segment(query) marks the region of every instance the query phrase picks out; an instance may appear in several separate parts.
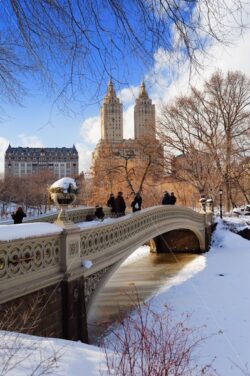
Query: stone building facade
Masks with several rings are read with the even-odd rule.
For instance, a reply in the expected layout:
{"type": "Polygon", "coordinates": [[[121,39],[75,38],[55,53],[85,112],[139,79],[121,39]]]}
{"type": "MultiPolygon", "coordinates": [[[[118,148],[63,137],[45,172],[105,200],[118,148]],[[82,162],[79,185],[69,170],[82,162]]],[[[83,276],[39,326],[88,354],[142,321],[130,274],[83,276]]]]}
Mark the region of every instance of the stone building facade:
{"type": "Polygon", "coordinates": [[[134,111],[134,127],[135,139],[144,139],[145,137],[149,137],[152,139],[156,139],[155,118],[155,106],[152,102],[147,93],[144,82],[141,84],[139,96],[136,100],[134,111]]]}
{"type": "Polygon", "coordinates": [[[78,158],[78,153],[74,145],[70,148],[63,147],[61,148],[41,148],[19,147],[11,147],[10,144],[5,154],[5,177],[12,176],[22,177],[23,176],[29,175],[43,171],[49,171],[53,173],[56,178],[61,178],[66,176],[75,178],[79,173],[78,158]]]}
{"type": "Polygon", "coordinates": [[[101,109],[101,139],[111,142],[116,141],[121,141],[123,138],[123,107],[116,95],[111,79],[108,85],[106,96],[104,98],[103,103],[101,109]]]}

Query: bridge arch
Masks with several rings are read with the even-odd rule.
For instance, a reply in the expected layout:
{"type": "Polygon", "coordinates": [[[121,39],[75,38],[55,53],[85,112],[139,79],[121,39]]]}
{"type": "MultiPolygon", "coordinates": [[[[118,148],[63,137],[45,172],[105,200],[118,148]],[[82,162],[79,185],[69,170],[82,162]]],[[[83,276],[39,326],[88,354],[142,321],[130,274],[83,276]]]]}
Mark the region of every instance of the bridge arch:
{"type": "Polygon", "coordinates": [[[155,243],[156,252],[158,251],[161,244],[169,233],[186,233],[186,238],[192,238],[191,246],[187,243],[186,247],[182,249],[175,249],[179,247],[173,247],[173,250],[185,251],[190,250],[190,251],[203,252],[206,250],[205,237],[205,226],[204,215],[182,207],[158,206],[160,207],[149,208],[126,217],[117,220],[110,229],[107,227],[107,239],[118,237],[125,233],[127,234],[125,242],[123,238],[111,252],[112,246],[113,245],[109,244],[113,262],[108,264],[108,258],[110,261],[110,253],[106,253],[106,258],[102,260],[105,264],[105,271],[96,275],[96,281],[93,290],[89,295],[87,303],[87,313],[89,312],[97,297],[103,287],[124,261],[137,249],[144,244],[151,241],[155,243]],[[109,233],[109,229],[113,233],[113,237],[109,233]]]}

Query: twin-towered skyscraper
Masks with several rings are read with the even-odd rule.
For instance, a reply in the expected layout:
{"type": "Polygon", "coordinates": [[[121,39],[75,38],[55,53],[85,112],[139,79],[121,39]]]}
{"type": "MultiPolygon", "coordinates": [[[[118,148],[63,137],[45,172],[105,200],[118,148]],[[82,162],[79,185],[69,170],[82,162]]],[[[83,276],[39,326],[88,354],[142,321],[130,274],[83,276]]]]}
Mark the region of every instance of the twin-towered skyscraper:
{"type": "Polygon", "coordinates": [[[164,174],[164,160],[163,149],[159,141],[156,137],[155,107],[148,95],[144,83],[141,84],[138,97],[136,99],[134,109],[134,139],[124,139],[123,128],[123,107],[119,99],[116,95],[112,80],[110,80],[101,108],[101,138],[96,147],[92,155],[92,162],[93,182],[95,189],[92,195],[94,200],[99,203],[105,203],[109,194],[112,192],[124,191],[125,195],[131,196],[131,186],[136,191],[140,189],[140,184],[149,183],[154,186],[164,174]]]}
{"type": "MultiPolygon", "coordinates": [[[[121,142],[123,139],[123,105],[121,104],[119,99],[116,95],[112,80],[110,81],[107,88],[107,92],[101,108],[101,140],[109,142],[121,142]]],[[[147,93],[144,82],[140,85],[140,91],[134,107],[134,131],[135,139],[142,139],[148,136],[151,138],[155,139],[155,106],[152,102],[147,93]]]]}

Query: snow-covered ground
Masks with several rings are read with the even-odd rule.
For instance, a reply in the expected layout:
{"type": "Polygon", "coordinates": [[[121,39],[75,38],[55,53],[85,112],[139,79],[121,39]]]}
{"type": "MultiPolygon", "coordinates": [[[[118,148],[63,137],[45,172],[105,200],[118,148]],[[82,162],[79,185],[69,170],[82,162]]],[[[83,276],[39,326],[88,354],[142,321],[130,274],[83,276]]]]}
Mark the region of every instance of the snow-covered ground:
{"type": "MultiPolygon", "coordinates": [[[[220,220],[213,236],[213,243],[210,252],[198,257],[184,268],[171,282],[170,287],[161,289],[151,302],[156,311],[165,310],[166,303],[172,307],[175,319],[179,321],[183,312],[191,314],[189,325],[195,327],[201,327],[202,333],[209,337],[199,350],[200,356],[199,361],[203,364],[214,359],[213,365],[220,376],[239,376],[243,375],[239,368],[244,368],[248,364],[250,369],[250,295],[249,291],[250,281],[250,241],[246,240],[227,229],[220,220]]],[[[32,370],[40,362],[45,367],[47,361],[41,362],[50,355],[54,368],[52,375],[79,376],[105,375],[105,364],[104,357],[98,348],[79,343],[54,339],[45,339],[1,332],[0,351],[0,374],[15,376],[41,375],[41,369],[32,374],[32,370]],[[13,363],[20,359],[19,364],[8,373],[2,372],[4,357],[8,355],[7,347],[17,349],[15,356],[11,358],[13,363]],[[54,353],[55,361],[53,362],[54,353]]],[[[237,218],[229,218],[232,227],[242,229],[247,226],[245,219],[237,218]]],[[[141,257],[145,257],[146,249],[140,250],[141,257]]]]}
{"type": "MultiPolygon", "coordinates": [[[[250,295],[249,291],[250,279],[249,267],[250,263],[250,241],[245,239],[229,231],[220,220],[214,234],[212,247],[209,252],[195,260],[180,272],[180,275],[176,277],[178,283],[169,289],[161,292],[154,300],[154,308],[159,309],[166,301],[173,307],[177,321],[183,311],[191,314],[190,322],[191,326],[200,327],[204,326],[203,331],[205,335],[210,336],[200,351],[202,355],[201,363],[214,359],[214,366],[219,374],[223,376],[239,376],[243,374],[238,367],[245,368],[248,364],[250,376],[250,295]],[[191,277],[179,286],[180,276],[184,276],[189,271],[191,277]]],[[[234,218],[229,219],[232,226],[241,230],[246,227],[246,219],[234,218]]]]}

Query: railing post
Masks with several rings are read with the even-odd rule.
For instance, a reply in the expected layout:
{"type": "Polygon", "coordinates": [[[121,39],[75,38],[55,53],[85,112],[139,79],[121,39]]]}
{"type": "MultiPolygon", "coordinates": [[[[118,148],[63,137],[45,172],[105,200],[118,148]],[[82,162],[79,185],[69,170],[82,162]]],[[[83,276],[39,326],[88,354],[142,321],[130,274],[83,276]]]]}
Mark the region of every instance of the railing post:
{"type": "Polygon", "coordinates": [[[61,245],[61,271],[68,273],[73,269],[78,266],[78,268],[81,264],[80,251],[80,232],[78,227],[76,228],[68,229],[64,229],[62,234],[61,245]]]}

